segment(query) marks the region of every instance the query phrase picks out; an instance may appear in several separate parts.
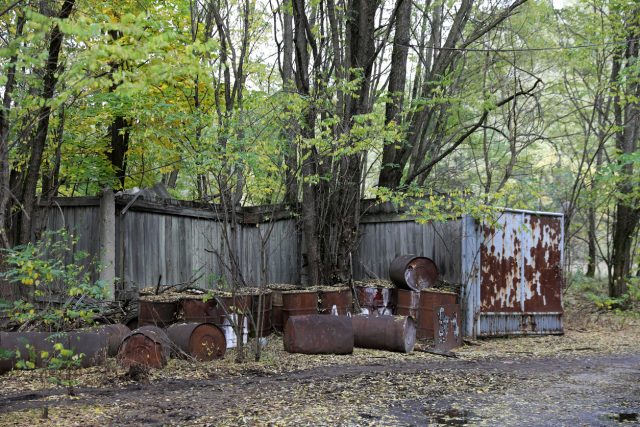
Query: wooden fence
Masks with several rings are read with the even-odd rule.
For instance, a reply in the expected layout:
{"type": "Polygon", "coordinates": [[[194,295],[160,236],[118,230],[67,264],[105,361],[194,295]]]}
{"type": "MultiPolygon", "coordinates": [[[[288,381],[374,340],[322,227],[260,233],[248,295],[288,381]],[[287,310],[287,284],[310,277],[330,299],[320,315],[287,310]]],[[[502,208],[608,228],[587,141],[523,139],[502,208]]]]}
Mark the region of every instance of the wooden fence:
{"type": "MultiPolygon", "coordinates": [[[[244,208],[239,213],[239,224],[234,233],[222,222],[214,207],[170,200],[151,201],[129,196],[115,196],[114,228],[105,234],[103,215],[100,207],[104,197],[59,198],[46,208],[44,226],[51,230],[65,227],[78,235],[78,243],[73,250],[88,252],[87,265],[103,258],[105,235],[114,234],[115,274],[120,280],[121,288],[115,293],[122,299],[143,286],[181,283],[197,278],[196,285],[208,288],[223,280],[229,280],[228,239],[234,234],[237,257],[241,275],[247,284],[261,284],[265,269],[267,283],[304,283],[306,279],[301,242],[300,224],[292,214],[277,207],[244,208]]],[[[377,205],[367,202],[361,225],[361,236],[358,251],[354,254],[353,271],[355,279],[374,278],[388,278],[388,265],[398,255],[411,253],[420,254],[433,258],[440,268],[442,277],[448,281],[461,283],[461,221],[422,225],[396,211],[389,205],[377,205]]]]}

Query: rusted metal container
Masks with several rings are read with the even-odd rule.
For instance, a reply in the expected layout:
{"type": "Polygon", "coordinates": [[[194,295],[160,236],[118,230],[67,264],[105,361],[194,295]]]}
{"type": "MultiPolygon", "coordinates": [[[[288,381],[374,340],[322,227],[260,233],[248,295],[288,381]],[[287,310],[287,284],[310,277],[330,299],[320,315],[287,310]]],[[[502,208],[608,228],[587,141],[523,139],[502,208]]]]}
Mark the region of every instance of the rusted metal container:
{"type": "Polygon", "coordinates": [[[118,363],[123,367],[128,368],[135,365],[139,365],[154,368],[162,368],[166,365],[170,355],[170,351],[172,344],[165,332],[161,329],[155,326],[148,325],[139,328],[131,332],[123,341],[120,346],[117,357],[118,363]]]}
{"type": "Polygon", "coordinates": [[[209,361],[224,358],[227,346],[225,335],[221,329],[212,323],[181,323],[171,325],[166,331],[167,336],[180,350],[190,356],[200,361],[209,361]]]}
{"type": "Polygon", "coordinates": [[[208,323],[216,323],[219,319],[219,309],[217,300],[215,298],[211,298],[206,301],[203,300],[203,297],[192,297],[184,297],[180,302],[185,322],[208,323]]]}
{"type": "Polygon", "coordinates": [[[108,356],[112,357],[117,355],[118,350],[120,345],[122,341],[131,331],[126,325],[120,324],[111,324],[107,325],[103,325],[96,328],[97,332],[103,331],[107,334],[108,338],[108,356]]]}
{"type": "Polygon", "coordinates": [[[475,230],[475,240],[469,242],[466,251],[470,260],[468,271],[480,273],[471,275],[465,298],[466,332],[478,336],[490,336],[530,334],[561,334],[563,330],[563,316],[562,299],[563,279],[562,275],[564,228],[562,214],[511,210],[504,210],[494,223],[474,224],[470,221],[467,230],[475,230]]]}
{"type": "Polygon", "coordinates": [[[462,318],[459,304],[444,304],[435,307],[431,314],[432,322],[435,328],[434,345],[434,349],[439,352],[447,352],[456,347],[461,346],[463,342],[462,331],[462,318]]]}
{"type": "Polygon", "coordinates": [[[253,322],[251,326],[251,333],[253,336],[266,337],[272,332],[272,291],[268,289],[261,291],[262,295],[262,310],[260,310],[260,293],[253,295],[252,308],[252,312],[253,322]],[[258,334],[254,328],[257,328],[260,323],[260,330],[258,334]]]}
{"type": "Polygon", "coordinates": [[[401,255],[393,260],[389,269],[389,277],[398,288],[419,291],[434,286],[438,281],[439,274],[438,269],[434,261],[427,257],[412,255],[401,255]]]}
{"type": "Polygon", "coordinates": [[[272,324],[274,330],[278,331],[282,331],[284,326],[283,321],[283,302],[282,293],[285,291],[289,291],[298,289],[300,288],[296,286],[291,284],[270,284],[266,286],[272,291],[271,296],[272,310],[271,314],[272,324]]]}
{"type": "Polygon", "coordinates": [[[284,339],[284,349],[288,352],[293,353],[316,354],[352,354],[354,346],[354,338],[351,317],[345,316],[330,316],[315,314],[310,315],[294,316],[289,317],[285,326],[284,339]]]}
{"type": "Polygon", "coordinates": [[[217,318],[213,323],[217,325],[223,324],[225,319],[231,314],[236,314],[242,317],[246,317],[251,312],[252,304],[252,295],[237,293],[234,296],[227,293],[215,295],[215,299],[218,301],[217,318]]]}
{"type": "Polygon", "coordinates": [[[353,312],[353,299],[351,289],[348,287],[318,287],[318,312],[321,314],[331,314],[335,311],[333,309],[335,306],[338,315],[345,315],[353,312]]]}
{"type": "Polygon", "coordinates": [[[417,324],[417,337],[419,340],[428,339],[434,339],[434,331],[433,314],[438,306],[450,304],[456,304],[457,300],[457,295],[454,293],[431,289],[420,291],[420,297],[417,324]]]}
{"type": "Polygon", "coordinates": [[[394,305],[393,298],[393,289],[389,288],[374,287],[368,286],[361,286],[359,285],[355,287],[359,304],[363,314],[371,314],[388,315],[392,314],[394,305]]]}
{"type": "Polygon", "coordinates": [[[404,316],[374,316],[358,315],[352,317],[355,347],[385,350],[407,353],[412,353],[416,342],[416,328],[414,320],[410,317],[404,316]]]}
{"type": "Polygon", "coordinates": [[[79,367],[89,367],[104,363],[108,352],[109,336],[105,331],[74,331],[68,332],[0,332],[0,347],[3,351],[5,357],[0,358],[0,373],[13,369],[19,360],[32,361],[36,367],[46,367],[50,358],[55,357],[59,353],[54,347],[56,343],[62,344],[65,349],[72,350],[74,355],[84,355],[80,358],[79,367]],[[42,359],[42,352],[47,352],[49,357],[42,359]]]}
{"type": "Polygon", "coordinates": [[[138,320],[138,326],[154,325],[162,328],[168,326],[176,321],[178,302],[176,301],[157,301],[140,297],[139,303],[138,320]]]}
{"type": "Polygon", "coordinates": [[[313,314],[317,314],[318,310],[318,294],[316,290],[307,289],[303,290],[286,291],[282,293],[283,305],[283,325],[286,325],[289,317],[313,314]]]}
{"type": "Polygon", "coordinates": [[[420,292],[413,291],[401,289],[394,289],[394,298],[396,302],[395,311],[396,315],[408,316],[412,317],[416,322],[418,318],[418,314],[420,299],[420,292]]]}

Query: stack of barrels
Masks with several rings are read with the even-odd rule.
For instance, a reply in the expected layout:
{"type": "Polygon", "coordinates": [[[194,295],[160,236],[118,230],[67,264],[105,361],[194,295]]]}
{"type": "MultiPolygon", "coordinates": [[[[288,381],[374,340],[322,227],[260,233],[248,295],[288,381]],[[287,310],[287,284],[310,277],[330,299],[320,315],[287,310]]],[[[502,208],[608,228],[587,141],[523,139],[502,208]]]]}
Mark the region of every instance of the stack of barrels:
{"type": "Polygon", "coordinates": [[[411,352],[417,340],[434,340],[436,333],[436,310],[444,306],[457,305],[457,294],[435,288],[439,281],[439,273],[436,265],[430,258],[414,255],[403,255],[395,259],[391,264],[389,273],[392,283],[380,280],[354,283],[355,295],[357,299],[356,309],[361,313],[347,319],[353,312],[351,288],[327,287],[304,289],[282,290],[282,322],[274,320],[274,324],[284,325],[284,346],[286,351],[304,353],[326,353],[343,354],[353,352],[353,346],[405,352],[411,352]],[[336,315],[328,317],[319,316],[315,313],[336,315]]]}

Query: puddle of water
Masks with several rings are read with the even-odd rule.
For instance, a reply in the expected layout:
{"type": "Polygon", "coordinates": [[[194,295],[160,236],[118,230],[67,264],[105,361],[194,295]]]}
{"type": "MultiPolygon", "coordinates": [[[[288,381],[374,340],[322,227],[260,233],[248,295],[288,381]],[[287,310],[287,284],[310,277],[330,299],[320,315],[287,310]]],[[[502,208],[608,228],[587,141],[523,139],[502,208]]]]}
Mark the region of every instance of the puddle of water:
{"type": "Polygon", "coordinates": [[[617,413],[611,413],[606,415],[607,419],[619,422],[619,423],[636,422],[640,420],[639,414],[635,412],[621,412],[617,413]]]}
{"type": "Polygon", "coordinates": [[[463,426],[467,425],[473,417],[470,411],[451,408],[447,410],[440,412],[427,412],[430,424],[432,423],[437,425],[450,426],[463,426]]]}

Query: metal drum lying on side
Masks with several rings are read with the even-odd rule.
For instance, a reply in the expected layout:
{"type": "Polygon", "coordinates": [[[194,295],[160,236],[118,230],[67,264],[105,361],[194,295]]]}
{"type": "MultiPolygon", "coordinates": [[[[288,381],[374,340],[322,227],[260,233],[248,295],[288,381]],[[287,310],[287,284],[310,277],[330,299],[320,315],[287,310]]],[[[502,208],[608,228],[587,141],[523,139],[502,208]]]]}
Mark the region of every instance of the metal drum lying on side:
{"type": "Polygon", "coordinates": [[[322,314],[333,314],[333,307],[335,307],[338,315],[345,315],[353,312],[353,299],[351,289],[345,286],[339,287],[333,287],[326,286],[318,288],[318,292],[319,306],[318,311],[322,314]]]}
{"type": "Polygon", "coordinates": [[[218,327],[211,323],[182,323],[171,325],[166,331],[167,335],[176,346],[185,353],[199,361],[209,361],[224,358],[227,344],[224,332],[218,327]]]}
{"type": "Polygon", "coordinates": [[[120,324],[110,324],[106,325],[102,325],[97,327],[95,332],[103,332],[107,334],[108,338],[108,356],[112,357],[117,355],[118,350],[120,345],[122,341],[131,331],[126,325],[120,324]]]}
{"type": "Polygon", "coordinates": [[[428,289],[420,292],[420,300],[417,327],[417,338],[421,340],[424,339],[434,339],[435,331],[436,327],[434,323],[434,313],[437,307],[447,305],[456,304],[457,294],[451,292],[428,289]]]}
{"type": "Polygon", "coordinates": [[[359,315],[352,318],[354,338],[354,344],[356,347],[394,351],[408,353],[413,351],[416,341],[416,329],[414,320],[410,317],[404,316],[371,316],[359,315]]]}
{"type": "MultiPolygon", "coordinates": [[[[72,351],[72,357],[81,354],[77,367],[89,367],[104,363],[108,352],[108,345],[109,335],[104,331],[74,331],[70,332],[0,332],[0,349],[7,353],[4,357],[0,357],[0,372],[8,371],[14,368],[19,360],[33,362],[35,367],[46,367],[50,358],[58,356],[58,352],[54,347],[56,343],[62,344],[64,348],[72,351]],[[48,353],[49,357],[42,358],[42,352],[48,353]]],[[[71,365],[76,366],[73,361],[71,365]]]]}
{"type": "Polygon", "coordinates": [[[420,300],[420,292],[411,291],[402,289],[394,289],[394,298],[396,302],[396,307],[395,314],[405,316],[411,316],[416,322],[418,319],[419,308],[420,300]]]}
{"type": "Polygon", "coordinates": [[[293,353],[316,354],[352,354],[354,346],[354,338],[351,317],[345,316],[330,316],[315,314],[310,315],[296,316],[290,317],[285,325],[284,340],[284,349],[288,352],[293,353]]]}
{"type": "Polygon", "coordinates": [[[439,274],[438,269],[434,261],[427,257],[412,255],[401,255],[393,260],[389,269],[389,277],[398,288],[419,291],[433,286],[438,282],[439,274]]]}
{"type": "Polygon", "coordinates": [[[155,326],[143,326],[131,332],[122,342],[119,349],[117,357],[118,363],[122,366],[128,368],[135,365],[145,366],[155,368],[161,368],[166,366],[170,353],[171,341],[163,330],[155,326]]]}
{"type": "Polygon", "coordinates": [[[316,290],[312,289],[301,289],[299,290],[286,291],[282,293],[283,305],[283,325],[286,327],[289,318],[295,316],[318,314],[318,294],[316,290]]]}

